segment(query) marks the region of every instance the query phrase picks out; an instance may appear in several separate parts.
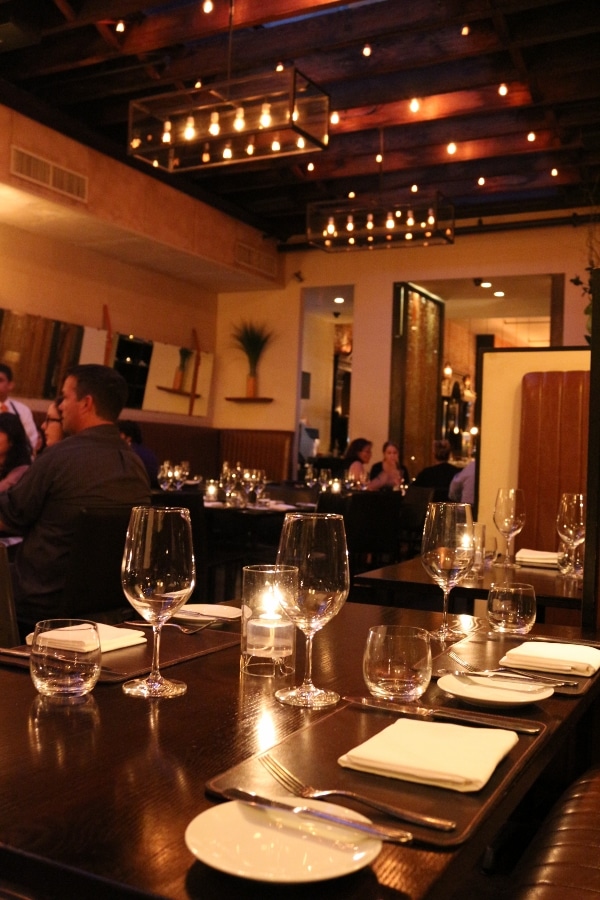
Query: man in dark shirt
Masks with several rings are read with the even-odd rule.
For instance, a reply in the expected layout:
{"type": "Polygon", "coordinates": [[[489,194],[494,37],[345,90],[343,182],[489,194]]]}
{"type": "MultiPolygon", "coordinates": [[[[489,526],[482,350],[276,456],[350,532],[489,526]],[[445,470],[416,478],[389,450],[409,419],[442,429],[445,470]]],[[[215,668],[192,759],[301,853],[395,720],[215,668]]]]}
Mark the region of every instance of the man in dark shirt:
{"type": "Polygon", "coordinates": [[[448,501],[450,482],[460,472],[460,468],[451,464],[449,460],[451,453],[451,446],[448,440],[434,441],[434,457],[437,462],[433,465],[422,469],[415,479],[414,484],[417,486],[435,488],[433,502],[443,502],[448,501]]]}
{"type": "Polygon", "coordinates": [[[66,438],[42,453],[15,487],[0,497],[0,529],[23,535],[23,541],[18,550],[12,570],[17,617],[21,631],[31,628],[41,619],[60,615],[60,604],[75,522],[82,508],[93,509],[147,504],[151,501],[148,477],[140,460],[121,439],[116,422],[127,397],[127,386],[122,376],[113,369],[99,365],[78,365],[71,369],[64,382],[59,406],[66,438]]]}

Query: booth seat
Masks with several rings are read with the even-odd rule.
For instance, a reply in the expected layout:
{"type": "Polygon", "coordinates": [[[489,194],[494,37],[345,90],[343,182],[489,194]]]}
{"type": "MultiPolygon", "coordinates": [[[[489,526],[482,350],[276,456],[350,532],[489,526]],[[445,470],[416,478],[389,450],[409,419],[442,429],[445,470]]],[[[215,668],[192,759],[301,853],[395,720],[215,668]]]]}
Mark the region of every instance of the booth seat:
{"type": "MultiPolygon", "coordinates": [[[[225,460],[232,466],[239,462],[246,467],[265,469],[269,481],[284,481],[292,477],[292,456],[294,435],[293,431],[241,429],[216,429],[203,426],[162,421],[148,420],[135,416],[142,432],[143,443],[154,451],[160,461],[168,459],[175,463],[184,460],[190,461],[190,475],[201,475],[204,479],[217,478],[225,460]]],[[[39,428],[45,417],[45,413],[37,411],[34,415],[39,428]]],[[[128,418],[127,409],[121,417],[128,418]]]]}

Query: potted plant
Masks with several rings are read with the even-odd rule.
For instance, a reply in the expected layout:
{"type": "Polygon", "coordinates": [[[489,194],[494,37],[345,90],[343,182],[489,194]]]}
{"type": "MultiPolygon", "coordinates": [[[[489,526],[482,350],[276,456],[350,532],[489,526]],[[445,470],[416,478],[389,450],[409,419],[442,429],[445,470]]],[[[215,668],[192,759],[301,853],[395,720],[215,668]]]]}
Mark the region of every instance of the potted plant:
{"type": "Polygon", "coordinates": [[[235,345],[245,353],[248,360],[249,368],[247,379],[246,396],[252,398],[257,396],[257,369],[258,363],[265,349],[274,337],[273,332],[268,330],[264,324],[258,324],[244,321],[239,325],[234,327],[232,334],[235,345]]]}

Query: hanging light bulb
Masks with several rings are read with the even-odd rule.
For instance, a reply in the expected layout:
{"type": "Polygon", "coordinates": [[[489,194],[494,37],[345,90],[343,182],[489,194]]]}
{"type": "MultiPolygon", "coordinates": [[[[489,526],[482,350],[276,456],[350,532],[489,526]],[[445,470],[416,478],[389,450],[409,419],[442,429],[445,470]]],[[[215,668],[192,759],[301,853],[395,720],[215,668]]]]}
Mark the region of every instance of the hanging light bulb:
{"type": "Polygon", "coordinates": [[[340,119],[339,114],[337,111],[333,111],[330,116],[330,124],[334,125],[339,124],[340,119]]]}
{"type": "Polygon", "coordinates": [[[420,103],[418,99],[416,98],[412,98],[410,102],[409,107],[410,111],[414,113],[418,112],[420,108],[420,103]]]}
{"type": "Polygon", "coordinates": [[[261,113],[259,121],[261,127],[266,128],[270,127],[272,120],[270,112],[271,104],[264,102],[261,107],[261,113]]]}
{"type": "Polygon", "coordinates": [[[203,0],[202,9],[205,14],[208,14],[212,12],[214,8],[214,4],[213,4],[212,0],[203,0]]]}
{"type": "Polygon", "coordinates": [[[208,130],[212,136],[216,136],[220,133],[219,114],[216,110],[210,113],[210,124],[208,130]]]}
{"type": "Polygon", "coordinates": [[[350,232],[354,230],[354,226],[353,215],[349,214],[347,218],[346,230],[350,232]]]}
{"type": "Polygon", "coordinates": [[[163,143],[171,143],[171,124],[170,120],[166,120],[163,127],[162,140],[163,143]]]}
{"type": "Polygon", "coordinates": [[[239,132],[243,131],[245,127],[245,122],[244,111],[243,107],[238,107],[235,113],[235,117],[233,125],[234,129],[239,132]]]}
{"type": "Polygon", "coordinates": [[[327,233],[331,235],[335,234],[335,222],[333,217],[329,217],[328,220],[327,228],[326,229],[327,233]]]}
{"type": "Polygon", "coordinates": [[[227,142],[223,150],[223,159],[231,159],[233,154],[232,155],[232,150],[231,143],[227,142]]]}
{"type": "Polygon", "coordinates": [[[115,30],[118,33],[124,33],[126,28],[124,20],[121,19],[116,23],[115,30]]]}
{"type": "Polygon", "coordinates": [[[304,149],[305,147],[305,141],[303,137],[299,135],[296,142],[296,146],[300,149],[304,149]]]}
{"type": "Polygon", "coordinates": [[[368,212],[367,217],[366,228],[371,231],[374,227],[373,214],[368,212]]]}
{"type": "Polygon", "coordinates": [[[428,211],[428,213],[427,224],[432,225],[436,224],[435,223],[435,216],[434,211],[432,207],[430,207],[428,211]]]}
{"type": "Polygon", "coordinates": [[[254,154],[255,148],[254,141],[254,137],[250,137],[245,149],[248,156],[252,156],[254,154]]]}
{"type": "Polygon", "coordinates": [[[205,142],[202,155],[202,162],[205,163],[209,163],[210,161],[210,151],[209,144],[205,142]]]}
{"type": "Polygon", "coordinates": [[[196,135],[195,121],[193,116],[188,116],[186,120],[186,125],[184,129],[183,135],[185,140],[193,140],[196,135]]]}
{"type": "Polygon", "coordinates": [[[412,210],[408,210],[406,222],[406,224],[410,227],[414,226],[415,223],[414,214],[412,210]]]}
{"type": "Polygon", "coordinates": [[[272,152],[280,152],[281,148],[280,139],[279,141],[279,136],[275,136],[271,144],[271,148],[272,152]]]}
{"type": "Polygon", "coordinates": [[[395,221],[392,212],[387,213],[386,222],[386,228],[391,229],[395,228],[395,221]]]}
{"type": "Polygon", "coordinates": [[[296,123],[299,119],[299,110],[297,105],[295,103],[294,108],[292,115],[292,120],[296,123]]]}

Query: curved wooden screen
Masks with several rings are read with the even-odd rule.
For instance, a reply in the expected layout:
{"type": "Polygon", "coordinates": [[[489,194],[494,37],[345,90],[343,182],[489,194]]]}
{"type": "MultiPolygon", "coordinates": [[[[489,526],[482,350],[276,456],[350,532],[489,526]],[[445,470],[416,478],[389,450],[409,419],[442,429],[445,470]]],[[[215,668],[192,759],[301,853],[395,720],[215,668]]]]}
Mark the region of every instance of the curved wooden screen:
{"type": "Polygon", "coordinates": [[[556,519],[560,497],[563,492],[586,492],[589,418],[589,395],[590,371],[549,371],[528,373],[523,377],[518,484],[525,491],[527,520],[522,532],[517,539],[517,546],[542,550],[555,550],[558,546],[556,519]]]}

